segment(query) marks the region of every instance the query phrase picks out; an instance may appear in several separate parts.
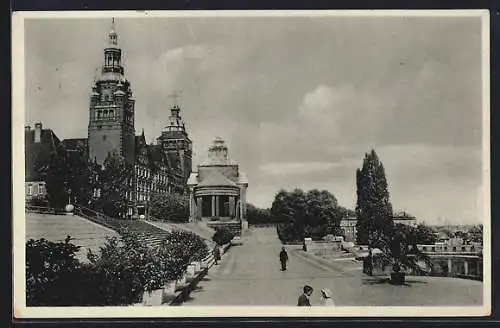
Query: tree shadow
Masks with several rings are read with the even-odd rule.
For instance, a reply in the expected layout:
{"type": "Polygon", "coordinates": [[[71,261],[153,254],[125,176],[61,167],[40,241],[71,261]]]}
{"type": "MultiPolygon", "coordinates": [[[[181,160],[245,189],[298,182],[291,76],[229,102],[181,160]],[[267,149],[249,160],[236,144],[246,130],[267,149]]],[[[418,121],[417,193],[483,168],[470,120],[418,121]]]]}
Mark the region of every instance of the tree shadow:
{"type": "Polygon", "coordinates": [[[407,277],[403,285],[392,284],[390,277],[378,277],[374,276],[376,277],[363,278],[362,281],[362,285],[383,285],[385,284],[395,286],[401,286],[410,287],[415,284],[429,284],[427,283],[429,282],[420,280],[414,279],[408,279],[407,277]]]}

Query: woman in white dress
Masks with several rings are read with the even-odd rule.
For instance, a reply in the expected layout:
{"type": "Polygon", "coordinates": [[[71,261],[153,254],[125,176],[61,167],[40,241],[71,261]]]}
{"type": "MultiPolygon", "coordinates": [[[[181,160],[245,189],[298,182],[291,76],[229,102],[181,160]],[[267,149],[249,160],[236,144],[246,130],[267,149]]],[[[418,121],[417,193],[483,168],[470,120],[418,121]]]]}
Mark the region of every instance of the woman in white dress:
{"type": "Polygon", "coordinates": [[[321,290],[321,295],[323,306],[335,306],[335,304],[332,298],[332,294],[330,290],[326,288],[325,288],[321,290]]]}

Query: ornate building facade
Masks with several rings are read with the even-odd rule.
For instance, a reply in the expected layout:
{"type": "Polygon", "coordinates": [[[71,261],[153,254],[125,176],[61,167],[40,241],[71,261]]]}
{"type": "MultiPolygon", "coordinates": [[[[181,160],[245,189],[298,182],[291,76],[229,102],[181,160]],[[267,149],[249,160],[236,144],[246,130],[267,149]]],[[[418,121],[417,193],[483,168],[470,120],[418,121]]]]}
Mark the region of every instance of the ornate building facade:
{"type": "MultiPolygon", "coordinates": [[[[104,50],[104,63],[102,67],[100,76],[94,80],[90,97],[88,133],[88,139],[69,139],[63,140],[64,144],[70,146],[76,143],[84,143],[87,148],[89,158],[97,164],[102,165],[107,157],[114,154],[122,156],[133,173],[129,182],[130,189],[125,196],[129,204],[127,215],[132,216],[148,215],[148,206],[153,193],[163,194],[172,193],[185,193],[187,180],[191,172],[192,159],[192,143],[187,132],[185,124],[180,115],[180,106],[174,105],[171,109],[171,113],[167,125],[159,138],[157,138],[158,144],[147,144],[144,131],[139,136],[135,136],[135,101],[132,94],[131,83],[126,79],[122,62],[122,51],[118,44],[118,36],[115,30],[113,19],[112,28],[108,35],[108,45],[104,50]]],[[[100,197],[98,184],[93,196],[100,197]]]]}
{"type": "Polygon", "coordinates": [[[213,142],[208,151],[208,158],[198,166],[197,172],[192,172],[187,183],[190,191],[190,221],[205,220],[214,223],[218,222],[228,223],[233,222],[244,226],[246,221],[246,192],[248,185],[248,181],[245,174],[239,170],[239,165],[230,159],[228,155],[228,148],[225,143],[221,138],[216,138],[213,142]]]}

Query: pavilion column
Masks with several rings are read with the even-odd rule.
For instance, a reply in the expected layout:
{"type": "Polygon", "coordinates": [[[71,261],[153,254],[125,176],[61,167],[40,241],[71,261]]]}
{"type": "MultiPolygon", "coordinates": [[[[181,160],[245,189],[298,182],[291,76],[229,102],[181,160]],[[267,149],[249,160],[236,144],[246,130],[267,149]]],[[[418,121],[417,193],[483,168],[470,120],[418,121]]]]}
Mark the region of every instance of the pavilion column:
{"type": "Polygon", "coordinates": [[[230,217],[234,217],[235,198],[234,196],[229,196],[229,215],[230,217]]]}
{"type": "Polygon", "coordinates": [[[212,196],[211,211],[212,217],[215,217],[216,215],[216,200],[215,196],[212,196]]]}
{"type": "Polygon", "coordinates": [[[240,209],[239,207],[240,215],[240,219],[244,220],[246,216],[245,213],[245,205],[246,201],[245,196],[245,188],[242,184],[242,186],[240,186],[240,209]]]}
{"type": "Polygon", "coordinates": [[[202,216],[202,200],[203,200],[201,196],[199,197],[197,197],[196,215],[197,219],[199,219],[200,220],[202,216]]]}
{"type": "Polygon", "coordinates": [[[448,266],[448,276],[451,276],[452,274],[452,260],[450,259],[449,258],[447,262],[448,266]]]}
{"type": "Polygon", "coordinates": [[[215,196],[215,216],[218,217],[220,216],[220,196],[215,196]]]}
{"type": "Polygon", "coordinates": [[[469,264],[467,260],[464,260],[464,272],[465,276],[468,276],[469,271],[469,267],[468,264],[469,264]]]}
{"type": "Polygon", "coordinates": [[[196,217],[196,208],[194,200],[194,193],[192,188],[190,188],[189,201],[189,213],[190,221],[194,221],[196,217]]]}

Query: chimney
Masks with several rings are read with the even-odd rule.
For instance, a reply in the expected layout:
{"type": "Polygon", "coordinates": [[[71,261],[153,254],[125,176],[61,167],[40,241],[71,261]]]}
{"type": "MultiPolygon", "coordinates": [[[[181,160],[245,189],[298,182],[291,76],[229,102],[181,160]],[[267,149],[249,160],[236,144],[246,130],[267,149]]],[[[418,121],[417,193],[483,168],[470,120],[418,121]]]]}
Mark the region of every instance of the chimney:
{"type": "Polygon", "coordinates": [[[34,141],[35,143],[39,143],[41,141],[42,123],[40,122],[35,124],[35,130],[34,141]]]}

